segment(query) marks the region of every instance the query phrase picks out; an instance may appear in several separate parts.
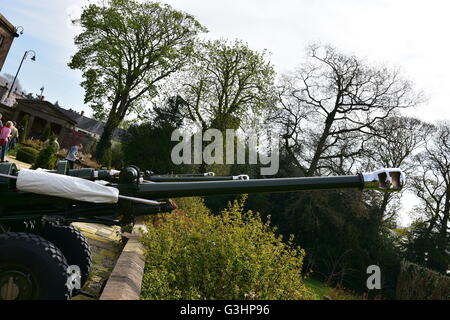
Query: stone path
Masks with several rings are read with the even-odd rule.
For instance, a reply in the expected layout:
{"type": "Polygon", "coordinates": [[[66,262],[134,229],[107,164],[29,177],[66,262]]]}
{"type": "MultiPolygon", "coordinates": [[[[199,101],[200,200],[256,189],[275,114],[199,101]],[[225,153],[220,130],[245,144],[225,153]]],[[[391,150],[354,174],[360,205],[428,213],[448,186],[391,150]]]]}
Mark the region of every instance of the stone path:
{"type": "Polygon", "coordinates": [[[6,161],[15,163],[18,168],[21,169],[28,169],[32,166],[30,164],[16,160],[17,159],[13,156],[10,156],[6,155],[5,158],[6,161]]]}
{"type": "MultiPolygon", "coordinates": [[[[123,246],[120,226],[110,227],[98,224],[84,223],[73,223],[74,226],[80,229],[87,239],[91,249],[93,261],[90,277],[82,289],[82,291],[92,295],[97,299],[99,298],[104,286],[110,275],[122,250],[123,246]]],[[[80,300],[91,299],[80,295],[72,298],[75,300],[80,300]]]]}
{"type": "MultiPolygon", "coordinates": [[[[97,299],[99,298],[104,286],[110,275],[123,248],[121,232],[121,228],[116,226],[111,227],[98,224],[84,223],[73,223],[84,235],[87,239],[91,249],[92,253],[93,262],[90,276],[82,290],[83,291],[92,295],[97,299]]],[[[5,159],[10,162],[14,162],[19,169],[27,169],[31,167],[31,165],[17,160],[11,156],[6,156],[5,159]]],[[[75,300],[79,300],[92,299],[84,296],[79,295],[72,298],[75,300]]]]}

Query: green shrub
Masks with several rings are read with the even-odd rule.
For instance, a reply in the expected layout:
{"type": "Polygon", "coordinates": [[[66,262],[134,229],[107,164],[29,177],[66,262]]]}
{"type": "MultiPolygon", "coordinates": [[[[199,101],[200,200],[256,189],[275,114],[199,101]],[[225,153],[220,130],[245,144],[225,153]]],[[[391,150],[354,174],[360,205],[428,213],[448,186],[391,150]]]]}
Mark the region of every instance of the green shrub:
{"type": "Polygon", "coordinates": [[[219,215],[212,215],[204,205],[202,200],[197,198],[187,198],[177,202],[179,208],[170,214],[161,214],[155,217],[147,225],[149,230],[141,239],[146,249],[146,264],[141,295],[143,299],[309,299],[316,297],[304,286],[301,275],[302,262],[305,254],[303,250],[293,246],[292,239],[286,243],[274,233],[274,229],[267,223],[262,222],[258,214],[250,211],[243,214],[243,206],[245,199],[231,205],[219,215]]]}
{"type": "Polygon", "coordinates": [[[37,150],[41,150],[43,147],[44,143],[42,141],[38,140],[27,139],[19,144],[26,147],[30,147],[37,150]]]}
{"type": "Polygon", "coordinates": [[[39,151],[33,148],[29,147],[21,147],[17,152],[16,158],[19,162],[20,161],[31,164],[35,162],[37,157],[39,153],[39,151]]]}
{"type": "Polygon", "coordinates": [[[56,137],[52,136],[49,141],[48,146],[41,150],[38,155],[32,167],[34,169],[40,168],[45,169],[54,169],[58,160],[57,155],[56,157],[57,151],[57,147],[55,143],[56,137]]]}

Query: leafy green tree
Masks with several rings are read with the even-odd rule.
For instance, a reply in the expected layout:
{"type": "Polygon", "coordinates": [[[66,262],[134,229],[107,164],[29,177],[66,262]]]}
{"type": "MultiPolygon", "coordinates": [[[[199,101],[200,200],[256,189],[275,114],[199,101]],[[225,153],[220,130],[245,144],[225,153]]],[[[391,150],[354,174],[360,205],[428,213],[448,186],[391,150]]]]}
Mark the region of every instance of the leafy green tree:
{"type": "Polygon", "coordinates": [[[173,147],[179,142],[171,141],[171,136],[173,131],[181,126],[182,122],[182,117],[179,111],[179,105],[176,98],[168,100],[166,104],[160,107],[154,107],[151,118],[147,118],[143,123],[130,126],[122,142],[122,147],[125,163],[135,165],[144,170],[150,170],[156,173],[162,174],[171,172],[180,173],[184,171],[185,167],[174,165],[171,159],[171,152],[173,147]]]}
{"type": "Polygon", "coordinates": [[[68,65],[73,69],[79,69],[84,73],[82,85],[85,90],[85,102],[90,104],[99,119],[107,119],[105,127],[95,152],[95,158],[100,161],[111,146],[110,142],[112,133],[120,124],[124,117],[132,112],[139,112],[144,100],[155,96],[158,92],[158,83],[183,67],[191,54],[197,34],[206,30],[193,16],[174,9],[168,5],[155,2],[130,0],[108,0],[105,6],[91,4],[84,8],[80,21],[83,32],[74,39],[78,49],[68,65]]]}
{"type": "MultiPolygon", "coordinates": [[[[248,45],[240,41],[215,40],[200,42],[196,47],[195,53],[186,73],[182,74],[179,80],[181,87],[178,92],[182,99],[182,111],[188,123],[194,123],[199,126],[202,133],[211,128],[220,130],[226,140],[226,129],[236,129],[241,128],[248,133],[250,129],[259,130],[262,120],[262,115],[274,102],[274,83],[275,73],[272,65],[267,59],[266,51],[258,52],[250,49],[248,45]]],[[[229,166],[220,164],[208,165],[203,162],[200,167],[200,172],[213,171],[227,175],[230,171],[229,166]]]]}
{"type": "Polygon", "coordinates": [[[252,125],[260,114],[272,104],[274,96],[274,81],[275,73],[272,65],[267,60],[267,52],[257,52],[250,49],[248,45],[238,40],[231,42],[223,40],[201,42],[197,47],[193,61],[190,65],[186,78],[182,83],[184,88],[179,92],[184,100],[183,109],[187,118],[200,124],[203,130],[213,128],[221,130],[228,129],[236,129],[241,125],[252,125]]]}

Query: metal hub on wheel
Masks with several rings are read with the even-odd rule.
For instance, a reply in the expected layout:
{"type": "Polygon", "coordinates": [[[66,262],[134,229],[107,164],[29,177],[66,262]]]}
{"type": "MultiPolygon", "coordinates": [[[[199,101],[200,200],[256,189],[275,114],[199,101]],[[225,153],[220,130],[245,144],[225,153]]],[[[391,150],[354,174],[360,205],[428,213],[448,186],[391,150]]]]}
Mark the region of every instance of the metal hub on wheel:
{"type": "Polygon", "coordinates": [[[12,267],[2,268],[0,270],[0,300],[32,299],[36,291],[37,287],[30,272],[23,270],[23,268],[16,267],[10,266],[12,267]]]}

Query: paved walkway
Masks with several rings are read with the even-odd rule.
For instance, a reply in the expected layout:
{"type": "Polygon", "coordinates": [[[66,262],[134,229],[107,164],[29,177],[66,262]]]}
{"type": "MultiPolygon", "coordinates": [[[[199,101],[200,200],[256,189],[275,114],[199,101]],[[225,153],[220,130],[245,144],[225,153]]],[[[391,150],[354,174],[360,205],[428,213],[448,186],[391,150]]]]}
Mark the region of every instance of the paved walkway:
{"type": "MultiPolygon", "coordinates": [[[[98,224],[84,223],[73,223],[73,225],[80,229],[88,241],[92,252],[93,263],[90,276],[82,290],[83,291],[99,298],[104,286],[112,271],[121,252],[123,247],[120,227],[111,227],[98,224]]],[[[6,156],[5,160],[15,163],[19,169],[27,169],[31,167],[31,165],[17,160],[12,156],[6,156]]],[[[91,299],[80,295],[72,298],[75,300],[91,299]]]]}
{"type": "Polygon", "coordinates": [[[28,169],[32,166],[30,164],[16,160],[17,159],[13,156],[7,156],[9,155],[5,156],[5,160],[11,162],[15,163],[18,168],[21,169],[28,169]]]}
{"type": "MultiPolygon", "coordinates": [[[[80,229],[87,239],[91,249],[92,253],[93,262],[90,276],[82,291],[90,294],[94,296],[98,299],[114,267],[123,247],[120,227],[110,227],[98,224],[84,223],[73,223],[74,226],[80,229]]],[[[77,300],[91,299],[84,296],[77,296],[72,299],[77,300]]]]}

